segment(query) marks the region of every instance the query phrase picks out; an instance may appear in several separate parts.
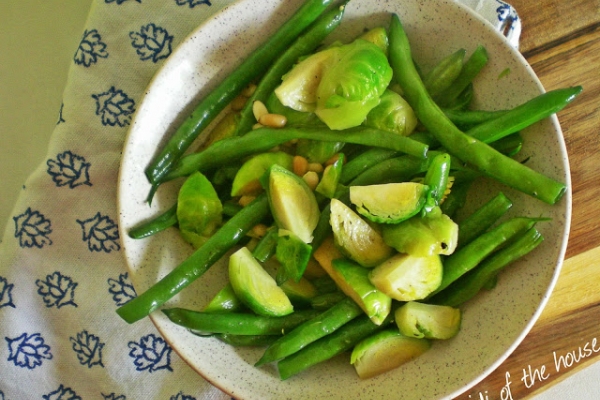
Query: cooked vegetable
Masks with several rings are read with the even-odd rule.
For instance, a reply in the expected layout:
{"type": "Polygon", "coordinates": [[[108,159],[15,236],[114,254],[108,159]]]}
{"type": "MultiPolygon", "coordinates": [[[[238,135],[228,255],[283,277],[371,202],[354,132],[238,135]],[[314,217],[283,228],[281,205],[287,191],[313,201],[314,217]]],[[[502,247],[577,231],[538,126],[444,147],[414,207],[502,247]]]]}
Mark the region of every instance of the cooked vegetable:
{"type": "MultiPolygon", "coordinates": [[[[265,74],[260,80],[254,92],[249,98],[240,113],[239,121],[234,135],[242,135],[251,130],[256,121],[252,110],[254,101],[260,101],[266,103],[276,87],[280,84],[281,77],[302,57],[314,51],[330,33],[338,27],[341,21],[346,7],[342,5],[327,12],[320,17],[279,56],[265,74]]],[[[267,108],[272,113],[277,111],[267,108]]]]}
{"type": "Polygon", "coordinates": [[[326,166],[320,181],[315,190],[318,193],[328,198],[333,198],[336,192],[341,176],[343,169],[345,158],[344,154],[340,153],[338,157],[332,164],[326,166]]]}
{"type": "Polygon", "coordinates": [[[436,254],[422,257],[414,256],[408,254],[398,253],[388,260],[371,270],[368,276],[370,281],[375,287],[388,296],[396,300],[403,301],[408,301],[424,299],[438,288],[442,282],[443,266],[439,255],[436,254]]]}
{"type": "Polygon", "coordinates": [[[483,259],[509,240],[533,227],[540,219],[520,217],[515,217],[506,221],[480,236],[472,241],[467,245],[461,248],[444,260],[444,270],[442,283],[432,295],[440,292],[463,275],[477,266],[483,259]]]}
{"type": "Polygon", "coordinates": [[[503,193],[499,193],[461,221],[459,224],[458,242],[460,246],[466,245],[488,229],[502,217],[513,205],[512,201],[506,197],[503,193]]]}
{"type": "Polygon", "coordinates": [[[268,215],[269,209],[268,201],[265,195],[261,195],[237,214],[223,224],[219,230],[206,241],[204,245],[197,250],[188,258],[147,290],[117,309],[117,313],[128,323],[133,323],[147,316],[154,311],[204,273],[236,244],[259,222],[268,215]]]}
{"type": "Polygon", "coordinates": [[[201,312],[178,308],[169,308],[161,310],[171,321],[179,325],[192,330],[197,334],[208,335],[216,333],[239,335],[280,335],[293,329],[304,322],[320,314],[320,312],[315,310],[299,310],[291,314],[281,317],[272,317],[264,316],[248,313],[215,313],[201,312]]]}
{"type": "Polygon", "coordinates": [[[279,360],[288,356],[300,350],[315,341],[333,332],[351,320],[359,316],[363,313],[360,307],[352,299],[346,298],[318,316],[305,322],[276,341],[267,348],[261,358],[254,364],[257,366],[279,360]]]}
{"type": "Polygon", "coordinates": [[[369,112],[363,124],[363,125],[396,133],[406,136],[412,134],[418,123],[418,122],[413,110],[407,102],[397,93],[391,90],[386,89],[380,98],[380,103],[369,112]]]}
{"type": "Polygon", "coordinates": [[[294,310],[292,305],[289,299],[283,290],[279,287],[274,279],[266,272],[247,247],[243,247],[231,255],[229,259],[229,280],[236,295],[246,306],[259,315],[276,317],[291,314],[294,310]]]}
{"type": "Polygon", "coordinates": [[[191,114],[177,130],[167,143],[146,169],[147,177],[154,187],[161,182],[163,177],[167,174],[201,132],[231,101],[236,95],[254,79],[266,71],[276,57],[280,55],[301,32],[321,15],[333,1],[330,0],[306,0],[289,20],[284,23],[270,38],[241,63],[239,67],[225,78],[223,82],[200,102],[191,114]]]}
{"type": "Polygon", "coordinates": [[[423,79],[423,83],[430,95],[434,98],[449,87],[456,79],[459,75],[463,67],[463,61],[466,54],[466,49],[460,49],[447,56],[438,63],[423,79]]]}
{"type": "Polygon", "coordinates": [[[292,232],[281,228],[278,233],[278,237],[276,247],[276,257],[280,264],[276,278],[277,283],[281,284],[286,281],[291,280],[298,282],[302,277],[310,259],[312,252],[312,247],[292,232]]]}
{"type": "Polygon", "coordinates": [[[455,336],[460,330],[462,314],[459,309],[448,306],[429,304],[411,301],[398,308],[395,313],[395,321],[400,332],[404,335],[410,337],[432,339],[449,339],[455,336]]]}
{"type": "Polygon", "coordinates": [[[380,325],[389,314],[391,310],[391,298],[372,284],[369,278],[369,270],[347,259],[342,258],[331,261],[331,270],[328,270],[329,274],[344,293],[355,301],[375,324],[380,325]]]}
{"type": "Polygon", "coordinates": [[[278,145],[297,139],[323,140],[321,141],[352,143],[361,145],[382,147],[391,149],[420,158],[424,158],[429,147],[410,138],[367,127],[361,127],[338,132],[323,128],[298,128],[286,127],[284,128],[263,128],[257,129],[243,136],[227,138],[215,143],[214,145],[199,153],[190,154],[180,159],[170,172],[161,181],[165,181],[188,175],[196,171],[202,171],[225,166],[243,158],[254,154],[267,151],[278,145]]]}
{"type": "Polygon", "coordinates": [[[374,267],[392,255],[392,248],[385,243],[379,230],[374,226],[368,223],[342,202],[336,199],[332,199],[330,205],[331,214],[330,221],[336,246],[347,256],[359,264],[364,267],[374,267]]]}
{"type": "Polygon", "coordinates": [[[314,342],[280,361],[277,366],[281,379],[284,380],[303,371],[312,366],[330,359],[342,353],[351,349],[361,340],[373,334],[387,326],[392,322],[388,317],[381,325],[376,325],[366,316],[361,316],[349,322],[334,332],[314,342]]]}
{"type": "Polygon", "coordinates": [[[277,165],[270,167],[266,183],[269,202],[273,216],[280,229],[284,229],[292,232],[306,243],[310,243],[313,237],[313,233],[318,221],[320,211],[314,194],[304,180],[286,169],[277,165]]]}
{"type": "Polygon", "coordinates": [[[453,253],[457,246],[458,242],[458,225],[447,216],[440,211],[434,215],[424,216],[417,215],[401,223],[390,225],[384,225],[382,228],[382,236],[385,243],[400,252],[409,254],[418,257],[422,257],[434,255],[449,255],[453,253]]]}
{"type": "Polygon", "coordinates": [[[151,236],[168,228],[177,225],[177,204],[175,204],[156,217],[132,229],[128,232],[129,236],[134,239],[140,239],[151,236]]]}
{"type": "Polygon", "coordinates": [[[393,183],[377,185],[359,186],[350,186],[350,201],[355,205],[358,212],[371,221],[380,223],[395,224],[408,219],[418,213],[424,207],[429,191],[429,187],[423,184],[415,182],[402,182],[398,183],[393,183]]]}
{"type": "Polygon", "coordinates": [[[495,278],[501,269],[533,250],[544,240],[543,236],[534,228],[530,228],[516,238],[504,248],[501,249],[482,262],[476,268],[459,279],[437,295],[430,299],[431,302],[455,307],[460,305],[472,298],[484,287],[495,278]]]}
{"type": "Polygon", "coordinates": [[[240,301],[235,292],[230,282],[228,282],[209,302],[203,311],[206,312],[239,312],[245,308],[244,304],[240,301]]]}
{"type": "Polygon", "coordinates": [[[177,218],[179,226],[179,231],[182,237],[196,248],[201,247],[218,228],[222,222],[222,204],[211,182],[200,172],[196,172],[188,177],[182,186],[179,191],[177,205],[177,218]]]}
{"type": "Polygon", "coordinates": [[[296,65],[284,78],[281,85],[274,91],[283,105],[298,111],[313,112],[331,129],[340,130],[358,126],[364,121],[368,113],[379,104],[379,99],[391,81],[392,72],[385,54],[377,45],[362,39],[358,39],[349,44],[330,47],[308,57],[296,65]]]}
{"type": "Polygon", "coordinates": [[[236,174],[231,186],[231,197],[246,195],[250,195],[255,194],[261,191],[262,187],[259,180],[270,167],[276,164],[288,170],[292,169],[293,156],[288,153],[282,152],[270,152],[266,153],[261,153],[254,156],[244,162],[236,174]]]}
{"type": "Polygon", "coordinates": [[[553,179],[501,154],[483,143],[465,134],[456,128],[430,97],[414,65],[409,42],[398,16],[393,14],[390,29],[390,60],[396,79],[403,89],[405,98],[413,108],[418,118],[423,124],[450,153],[477,168],[480,172],[523,192],[550,204],[554,204],[562,197],[566,190],[566,185],[553,179]]]}
{"type": "Polygon", "coordinates": [[[431,348],[431,342],[425,339],[420,339],[406,336],[401,333],[395,328],[388,328],[388,329],[378,332],[360,341],[354,348],[351,355],[351,363],[353,364],[358,375],[362,379],[367,379],[389,371],[398,367],[421,355],[431,348]]]}

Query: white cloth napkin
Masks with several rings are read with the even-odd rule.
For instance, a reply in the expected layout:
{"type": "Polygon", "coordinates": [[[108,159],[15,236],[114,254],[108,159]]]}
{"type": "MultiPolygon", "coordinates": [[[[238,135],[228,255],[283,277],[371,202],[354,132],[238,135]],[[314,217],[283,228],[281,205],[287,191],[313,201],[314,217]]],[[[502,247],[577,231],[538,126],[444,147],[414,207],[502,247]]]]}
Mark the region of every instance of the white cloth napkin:
{"type": "MultiPolygon", "coordinates": [[[[116,190],[121,151],[130,122],[152,77],[181,41],[208,17],[230,4],[234,0],[94,0],[79,45],[75,50],[58,120],[50,141],[46,161],[39,166],[24,184],[0,244],[0,400],[43,399],[51,400],[116,399],[230,399],[227,395],[205,381],[176,355],[148,319],[129,326],[116,315],[115,309],[136,295],[125,266],[117,226],[116,190]]],[[[518,17],[513,8],[500,0],[462,1],[485,17],[517,48],[520,29],[518,17]]]]}

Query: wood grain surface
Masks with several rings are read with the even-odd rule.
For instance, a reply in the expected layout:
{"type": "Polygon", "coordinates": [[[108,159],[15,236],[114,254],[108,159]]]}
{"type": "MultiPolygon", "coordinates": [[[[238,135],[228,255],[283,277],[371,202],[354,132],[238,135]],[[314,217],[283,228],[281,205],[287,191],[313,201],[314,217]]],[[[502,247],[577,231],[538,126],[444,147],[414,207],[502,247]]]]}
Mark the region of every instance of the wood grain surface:
{"type": "Polygon", "coordinates": [[[457,399],[524,399],[532,397],[593,363],[600,361],[600,260],[600,43],[600,0],[542,0],[534,2],[523,0],[509,1],[516,9],[522,21],[521,51],[548,90],[581,84],[585,91],[570,105],[558,114],[568,150],[572,180],[573,203],[572,222],[565,263],[557,284],[542,315],[521,344],[509,358],[488,377],[457,399]]]}

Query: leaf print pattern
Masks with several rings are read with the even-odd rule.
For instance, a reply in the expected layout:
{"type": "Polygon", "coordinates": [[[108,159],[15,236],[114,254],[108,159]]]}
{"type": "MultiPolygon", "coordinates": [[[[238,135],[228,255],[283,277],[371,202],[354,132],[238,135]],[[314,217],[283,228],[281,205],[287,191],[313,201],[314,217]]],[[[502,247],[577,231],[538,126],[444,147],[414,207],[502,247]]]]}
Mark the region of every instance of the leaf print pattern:
{"type": "Polygon", "coordinates": [[[0,276],[0,310],[4,307],[9,307],[16,308],[12,301],[12,290],[14,286],[13,284],[9,284],[6,278],[0,276]]]}
{"type": "Polygon", "coordinates": [[[12,361],[16,366],[29,369],[31,370],[41,365],[44,360],[52,359],[52,356],[50,347],[44,343],[44,340],[38,332],[31,335],[24,333],[20,336],[12,339],[7,337],[4,337],[8,344],[9,354],[8,361],[12,361]]]}
{"type": "Polygon", "coordinates": [[[47,161],[48,173],[58,187],[67,186],[72,189],[78,186],[83,185],[92,186],[89,177],[89,169],[91,164],[86,162],[85,158],[74,154],[70,151],[66,151],[57,155],[55,159],[51,159],[47,161]]]}
{"type": "Polygon", "coordinates": [[[64,103],[62,103],[59,110],[59,114],[58,121],[57,119],[56,125],[58,125],[62,123],[66,122],[63,116],[64,103]]]}
{"type": "Polygon", "coordinates": [[[33,211],[29,207],[24,213],[13,218],[15,225],[15,232],[14,236],[19,239],[19,246],[25,248],[32,248],[34,247],[41,248],[47,245],[51,245],[52,241],[48,236],[52,231],[50,221],[37,211],[33,211]]]}
{"type": "Polygon", "coordinates": [[[518,16],[515,9],[510,5],[501,0],[495,0],[499,5],[496,10],[498,16],[498,20],[501,22],[506,21],[512,24],[512,23],[518,19],[518,16]]]}
{"type": "Polygon", "coordinates": [[[85,365],[90,368],[95,365],[104,366],[102,362],[102,350],[105,344],[101,342],[99,338],[95,335],[91,334],[86,330],[83,331],[78,333],[76,338],[71,337],[72,347],[76,353],[79,361],[82,365],[85,365]]]}
{"type": "Polygon", "coordinates": [[[106,395],[107,394],[102,394],[103,398],[103,400],[126,400],[126,397],[123,395],[117,395],[114,393],[113,393],[106,395]]]}
{"type": "Polygon", "coordinates": [[[135,289],[130,281],[127,273],[122,273],[124,274],[120,274],[118,279],[108,278],[109,292],[112,296],[115,303],[119,307],[125,304],[129,301],[137,296],[135,289]]]}
{"type": "Polygon", "coordinates": [[[80,396],[79,396],[70,388],[66,388],[61,384],[58,389],[46,395],[41,396],[45,400],[82,400],[80,396]]]}
{"type": "Polygon", "coordinates": [[[135,111],[135,102],[131,99],[122,91],[117,89],[113,86],[106,92],[98,94],[93,94],[92,96],[96,101],[96,115],[100,116],[102,124],[106,126],[116,126],[123,127],[128,126],[135,111]]]}
{"type": "Polygon", "coordinates": [[[185,395],[181,392],[177,393],[179,394],[170,397],[170,400],[196,400],[196,398],[192,396],[186,395],[185,395]]]}
{"type": "Polygon", "coordinates": [[[37,292],[42,298],[47,308],[54,307],[60,308],[67,305],[77,306],[74,300],[75,290],[78,284],[69,277],[65,276],[58,272],[54,272],[53,274],[47,275],[45,280],[36,279],[36,285],[39,287],[37,292]]]}
{"type": "Polygon", "coordinates": [[[175,0],[178,6],[179,5],[180,6],[189,5],[190,9],[196,6],[204,4],[210,6],[212,5],[210,1],[208,0],[175,0]]]}
{"type": "Polygon", "coordinates": [[[171,47],[173,36],[170,36],[166,30],[151,23],[145,26],[142,26],[140,32],[130,32],[131,43],[142,61],[151,60],[155,63],[162,59],[167,58],[171,53],[171,47]]]}
{"type": "Polygon", "coordinates": [[[87,242],[89,251],[104,252],[109,253],[114,250],[116,251],[120,250],[118,226],[107,216],[102,216],[99,212],[93,217],[86,220],[76,220],[81,226],[83,233],[83,241],[87,242]]]}
{"type": "Polygon", "coordinates": [[[163,339],[152,334],[141,337],[140,342],[129,342],[128,346],[130,349],[129,356],[134,359],[135,370],[153,372],[163,369],[172,371],[170,363],[170,357],[172,350],[168,344],[163,339]]]}
{"type": "Polygon", "coordinates": [[[109,54],[106,50],[106,44],[102,40],[101,36],[96,29],[85,31],[82,39],[74,56],[74,60],[75,64],[82,65],[86,67],[89,67],[97,62],[99,58],[107,58],[109,54]]]}

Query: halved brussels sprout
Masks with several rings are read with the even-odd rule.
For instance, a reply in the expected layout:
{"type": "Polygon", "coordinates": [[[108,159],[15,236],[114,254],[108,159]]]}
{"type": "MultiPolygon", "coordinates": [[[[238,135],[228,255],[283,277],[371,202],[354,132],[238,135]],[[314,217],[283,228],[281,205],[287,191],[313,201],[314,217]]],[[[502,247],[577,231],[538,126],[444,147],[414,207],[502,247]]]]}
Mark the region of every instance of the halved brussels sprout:
{"type": "Polygon", "coordinates": [[[257,314],[267,316],[283,316],[292,313],[294,309],[289,299],[283,290],[276,283],[273,277],[267,273],[260,263],[253,257],[251,252],[247,247],[243,247],[231,255],[229,261],[229,279],[236,296],[249,308],[257,314]]]}
{"type": "Polygon", "coordinates": [[[331,212],[330,219],[330,223],[332,227],[334,238],[336,244],[344,254],[364,267],[373,267],[381,263],[392,255],[393,249],[384,242],[382,237],[376,226],[371,225],[342,202],[334,198],[331,201],[330,208],[331,212]]]}
{"type": "Polygon", "coordinates": [[[258,154],[250,158],[242,164],[242,166],[237,172],[232,183],[231,194],[232,197],[244,195],[250,195],[262,190],[259,180],[271,166],[277,164],[289,170],[292,170],[293,156],[284,152],[270,152],[258,154]]]}
{"type": "Polygon", "coordinates": [[[413,109],[404,98],[394,91],[387,89],[382,95],[379,104],[369,112],[363,125],[399,134],[404,136],[408,136],[413,132],[417,125],[418,121],[413,109]]]}
{"type": "Polygon", "coordinates": [[[411,337],[433,339],[448,339],[454,337],[460,329],[461,323],[461,310],[448,306],[429,304],[411,301],[405,304],[396,310],[395,315],[396,323],[401,333],[407,336],[411,337]]]}
{"type": "Polygon", "coordinates": [[[415,215],[421,210],[425,203],[427,198],[428,187],[422,183],[412,182],[402,182],[400,183],[393,183],[363,186],[351,186],[349,189],[351,203],[355,205],[359,213],[374,222],[390,224],[395,224],[405,220],[415,215]]]}
{"type": "Polygon", "coordinates": [[[416,256],[426,256],[435,254],[448,255],[452,254],[456,248],[458,241],[458,225],[448,216],[440,212],[433,215],[423,217],[419,216],[415,216],[398,224],[392,225],[385,225],[382,229],[382,236],[386,244],[394,248],[399,252],[406,253],[416,256]]]}
{"type": "Polygon", "coordinates": [[[406,254],[399,253],[373,269],[370,272],[369,278],[373,285],[387,295],[394,299],[401,301],[410,301],[424,299],[438,288],[442,282],[443,270],[442,260],[438,254],[424,257],[417,257],[406,254]]]}
{"type": "Polygon", "coordinates": [[[375,376],[394,369],[419,356],[431,348],[431,341],[424,339],[419,339],[403,335],[395,328],[389,328],[364,339],[355,346],[351,355],[351,362],[360,378],[365,379],[375,376]]]}
{"type": "Polygon", "coordinates": [[[195,172],[188,177],[179,190],[177,204],[177,218],[179,226],[179,230],[182,237],[196,248],[200,247],[217,229],[222,222],[222,204],[212,184],[204,175],[199,172],[195,172]]]}
{"type": "Polygon", "coordinates": [[[273,216],[279,228],[291,231],[306,243],[310,243],[313,238],[313,232],[319,220],[320,212],[315,196],[304,180],[299,177],[290,171],[278,165],[274,165],[269,169],[268,182],[268,195],[273,216]]]}

